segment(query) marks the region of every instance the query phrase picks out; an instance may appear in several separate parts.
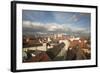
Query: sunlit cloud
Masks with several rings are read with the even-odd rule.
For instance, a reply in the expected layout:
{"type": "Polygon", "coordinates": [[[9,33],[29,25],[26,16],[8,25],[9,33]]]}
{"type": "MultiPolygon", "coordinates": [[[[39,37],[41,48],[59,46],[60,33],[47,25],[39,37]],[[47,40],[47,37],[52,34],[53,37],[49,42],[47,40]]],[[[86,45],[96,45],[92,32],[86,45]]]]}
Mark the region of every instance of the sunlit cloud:
{"type": "MultiPolygon", "coordinates": [[[[81,28],[77,27],[74,27],[70,25],[69,27],[69,24],[61,24],[53,23],[49,23],[43,24],[38,22],[24,21],[23,22],[23,29],[24,29],[28,31],[32,30],[30,31],[33,32],[35,31],[36,32],[40,31],[38,32],[46,32],[50,31],[55,32],[60,32],[64,33],[71,32],[78,33],[81,32],[79,33],[85,32],[86,34],[87,30],[86,28],[79,27],[81,28]],[[27,30],[28,28],[30,30],[27,30]]],[[[89,30],[88,29],[88,31],[89,31],[89,30]]]]}

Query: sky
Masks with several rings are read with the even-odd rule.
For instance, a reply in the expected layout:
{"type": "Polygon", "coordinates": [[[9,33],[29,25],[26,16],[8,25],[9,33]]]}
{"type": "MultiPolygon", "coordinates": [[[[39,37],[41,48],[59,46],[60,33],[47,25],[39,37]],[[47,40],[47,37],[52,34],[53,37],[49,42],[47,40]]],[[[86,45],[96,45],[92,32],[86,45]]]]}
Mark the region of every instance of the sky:
{"type": "Polygon", "coordinates": [[[90,13],[86,13],[72,12],[67,12],[51,11],[44,11],[28,10],[24,10],[22,11],[22,15],[23,29],[25,33],[25,31],[30,32],[53,32],[68,33],[73,33],[71,32],[76,33],[90,33],[91,15],[90,13]]]}

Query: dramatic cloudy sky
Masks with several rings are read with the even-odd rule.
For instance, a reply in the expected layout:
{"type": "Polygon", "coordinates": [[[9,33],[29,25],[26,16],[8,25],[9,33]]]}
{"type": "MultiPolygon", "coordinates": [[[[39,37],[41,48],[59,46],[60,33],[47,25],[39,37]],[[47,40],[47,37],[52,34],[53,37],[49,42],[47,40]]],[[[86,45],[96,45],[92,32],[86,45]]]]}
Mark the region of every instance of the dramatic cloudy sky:
{"type": "Polygon", "coordinates": [[[42,32],[40,33],[45,32],[49,32],[64,33],[68,34],[72,33],[79,34],[86,33],[84,34],[88,33],[86,34],[90,33],[91,15],[90,13],[80,13],[76,12],[78,13],[74,12],[63,12],[47,11],[43,11],[27,10],[23,10],[22,14],[23,28],[23,32],[29,32],[27,33],[34,32],[42,32]]]}

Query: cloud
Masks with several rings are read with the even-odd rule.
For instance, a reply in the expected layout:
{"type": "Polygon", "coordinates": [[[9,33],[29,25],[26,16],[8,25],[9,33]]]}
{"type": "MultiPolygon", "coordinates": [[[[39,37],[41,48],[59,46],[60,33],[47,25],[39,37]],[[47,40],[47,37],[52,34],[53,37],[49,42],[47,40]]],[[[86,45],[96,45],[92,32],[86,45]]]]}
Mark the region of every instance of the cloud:
{"type": "Polygon", "coordinates": [[[74,26],[71,24],[65,24],[51,23],[45,23],[45,24],[37,22],[25,21],[24,20],[22,26],[23,24],[23,32],[26,33],[26,32],[31,33],[35,33],[33,32],[37,33],[35,32],[49,33],[51,32],[56,33],[61,33],[74,34],[72,33],[76,34],[79,34],[90,33],[90,29],[85,28],[81,27],[74,26]]]}
{"type": "Polygon", "coordinates": [[[78,15],[74,15],[76,14],[72,15],[69,19],[69,21],[72,21],[77,22],[79,19],[78,15]]]}
{"type": "Polygon", "coordinates": [[[35,30],[39,31],[37,30],[42,31],[65,31],[65,30],[64,26],[56,23],[48,23],[44,24],[36,22],[24,21],[23,22],[23,28],[27,29],[30,28],[28,29],[33,29],[33,32],[35,30]]]}
{"type": "Polygon", "coordinates": [[[71,23],[69,22],[73,23],[71,22],[77,22],[79,19],[79,15],[75,13],[71,13],[67,12],[69,13],[53,13],[53,15],[56,21],[62,23],[71,23]]]}

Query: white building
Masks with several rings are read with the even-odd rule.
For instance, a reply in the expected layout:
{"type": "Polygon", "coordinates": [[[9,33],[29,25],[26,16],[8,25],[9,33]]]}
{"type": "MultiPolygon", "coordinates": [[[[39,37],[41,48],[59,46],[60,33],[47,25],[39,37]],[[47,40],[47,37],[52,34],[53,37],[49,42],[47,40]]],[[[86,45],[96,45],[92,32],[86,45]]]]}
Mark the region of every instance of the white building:
{"type": "Polygon", "coordinates": [[[24,51],[31,50],[35,50],[46,51],[47,50],[46,47],[46,42],[45,44],[44,42],[42,46],[32,47],[23,48],[24,51]]]}

